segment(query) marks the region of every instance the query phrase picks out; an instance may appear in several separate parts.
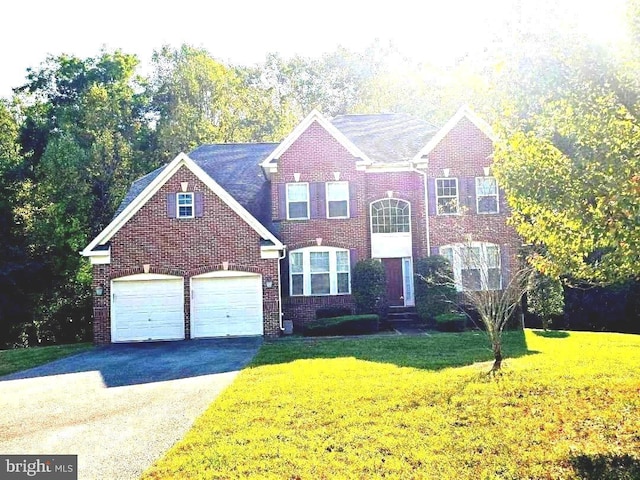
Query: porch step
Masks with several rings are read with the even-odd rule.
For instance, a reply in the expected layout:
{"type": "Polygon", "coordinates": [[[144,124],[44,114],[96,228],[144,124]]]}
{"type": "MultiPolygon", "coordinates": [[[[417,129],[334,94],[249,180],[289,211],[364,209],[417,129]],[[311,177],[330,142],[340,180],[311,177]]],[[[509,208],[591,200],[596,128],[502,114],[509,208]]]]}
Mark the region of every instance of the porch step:
{"type": "Polygon", "coordinates": [[[416,307],[390,307],[387,316],[387,321],[394,327],[397,325],[405,325],[403,326],[418,324],[422,324],[423,322],[419,317],[415,308],[416,307]]]}

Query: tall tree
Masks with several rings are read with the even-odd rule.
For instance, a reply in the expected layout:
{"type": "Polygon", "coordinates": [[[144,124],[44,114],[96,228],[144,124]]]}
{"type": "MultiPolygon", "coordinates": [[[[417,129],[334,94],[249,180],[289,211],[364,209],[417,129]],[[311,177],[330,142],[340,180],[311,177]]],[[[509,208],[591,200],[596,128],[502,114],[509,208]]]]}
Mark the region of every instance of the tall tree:
{"type": "Polygon", "coordinates": [[[252,69],[231,67],[218,62],[206,50],[184,45],[175,51],[166,46],[153,54],[154,71],[152,81],[154,96],[154,105],[157,117],[158,153],[163,160],[168,160],[181,151],[186,152],[203,143],[279,140],[292,125],[293,118],[288,110],[288,105],[283,99],[272,95],[268,88],[261,84],[260,79],[252,69]]]}
{"type": "Polygon", "coordinates": [[[537,269],[554,277],[563,276],[595,283],[607,283],[640,276],[640,204],[638,200],[640,192],[640,89],[636,81],[637,73],[630,67],[593,50],[586,52],[584,56],[558,59],[574,73],[564,81],[569,86],[558,97],[543,104],[538,113],[520,122],[496,152],[496,174],[506,191],[513,213],[513,224],[526,241],[541,247],[532,260],[537,269]]]}
{"type": "Polygon", "coordinates": [[[24,106],[21,137],[25,158],[25,181],[21,196],[20,220],[25,224],[33,258],[43,261],[44,269],[41,276],[47,283],[36,298],[37,305],[32,324],[39,341],[73,340],[86,334],[86,327],[90,317],[90,305],[88,265],[77,254],[90,238],[109,222],[130,182],[142,173],[146,173],[153,165],[146,152],[152,143],[144,86],[135,74],[137,59],[133,56],[116,51],[102,53],[97,57],[85,59],[67,56],[51,57],[38,69],[30,72],[27,83],[17,91],[24,106]]]}

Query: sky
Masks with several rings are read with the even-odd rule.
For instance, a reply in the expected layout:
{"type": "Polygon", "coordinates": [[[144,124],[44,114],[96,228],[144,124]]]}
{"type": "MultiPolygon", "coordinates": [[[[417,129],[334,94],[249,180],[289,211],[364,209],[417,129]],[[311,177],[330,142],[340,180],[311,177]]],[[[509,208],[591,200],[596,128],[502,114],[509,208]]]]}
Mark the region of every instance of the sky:
{"type": "Polygon", "coordinates": [[[619,41],[624,35],[624,0],[552,0],[564,8],[566,19],[548,19],[541,15],[540,2],[549,0],[397,0],[390,1],[328,0],[309,2],[282,0],[216,0],[202,1],[190,0],[158,1],[136,0],[110,0],[106,2],[93,2],[85,0],[33,0],[29,2],[7,2],[2,5],[0,21],[0,97],[10,97],[11,88],[23,85],[27,67],[36,68],[48,55],[71,54],[83,58],[98,55],[102,46],[138,55],[144,68],[149,63],[153,50],[167,44],[177,47],[183,43],[205,48],[216,58],[229,63],[251,65],[264,60],[267,53],[276,52],[287,58],[294,55],[317,56],[333,50],[339,45],[359,51],[376,41],[393,45],[406,56],[415,60],[445,64],[465,53],[481,47],[495,29],[501,28],[507,11],[515,4],[521,7],[520,20],[530,28],[551,21],[570,21],[596,41],[609,44],[619,41]]]}

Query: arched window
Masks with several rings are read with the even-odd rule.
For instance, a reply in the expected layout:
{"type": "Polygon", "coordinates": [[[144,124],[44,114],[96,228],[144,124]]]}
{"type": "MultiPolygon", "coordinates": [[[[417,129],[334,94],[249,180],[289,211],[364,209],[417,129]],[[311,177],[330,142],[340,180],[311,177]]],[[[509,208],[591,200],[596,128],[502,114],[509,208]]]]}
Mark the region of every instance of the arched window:
{"type": "Polygon", "coordinates": [[[371,203],[371,223],[372,233],[406,233],[410,232],[410,204],[406,201],[398,199],[388,198],[371,203]]]}

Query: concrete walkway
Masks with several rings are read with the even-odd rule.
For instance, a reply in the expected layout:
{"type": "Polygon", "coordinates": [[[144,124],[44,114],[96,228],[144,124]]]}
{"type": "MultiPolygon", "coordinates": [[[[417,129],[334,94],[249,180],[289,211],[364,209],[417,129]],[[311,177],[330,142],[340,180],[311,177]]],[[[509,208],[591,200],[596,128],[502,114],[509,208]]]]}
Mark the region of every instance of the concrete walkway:
{"type": "Polygon", "coordinates": [[[78,479],[135,479],[189,430],[194,421],[254,356],[262,342],[262,338],[237,338],[110,346],[59,360],[46,365],[0,378],[0,453],[5,454],[78,454],[78,479]]]}

